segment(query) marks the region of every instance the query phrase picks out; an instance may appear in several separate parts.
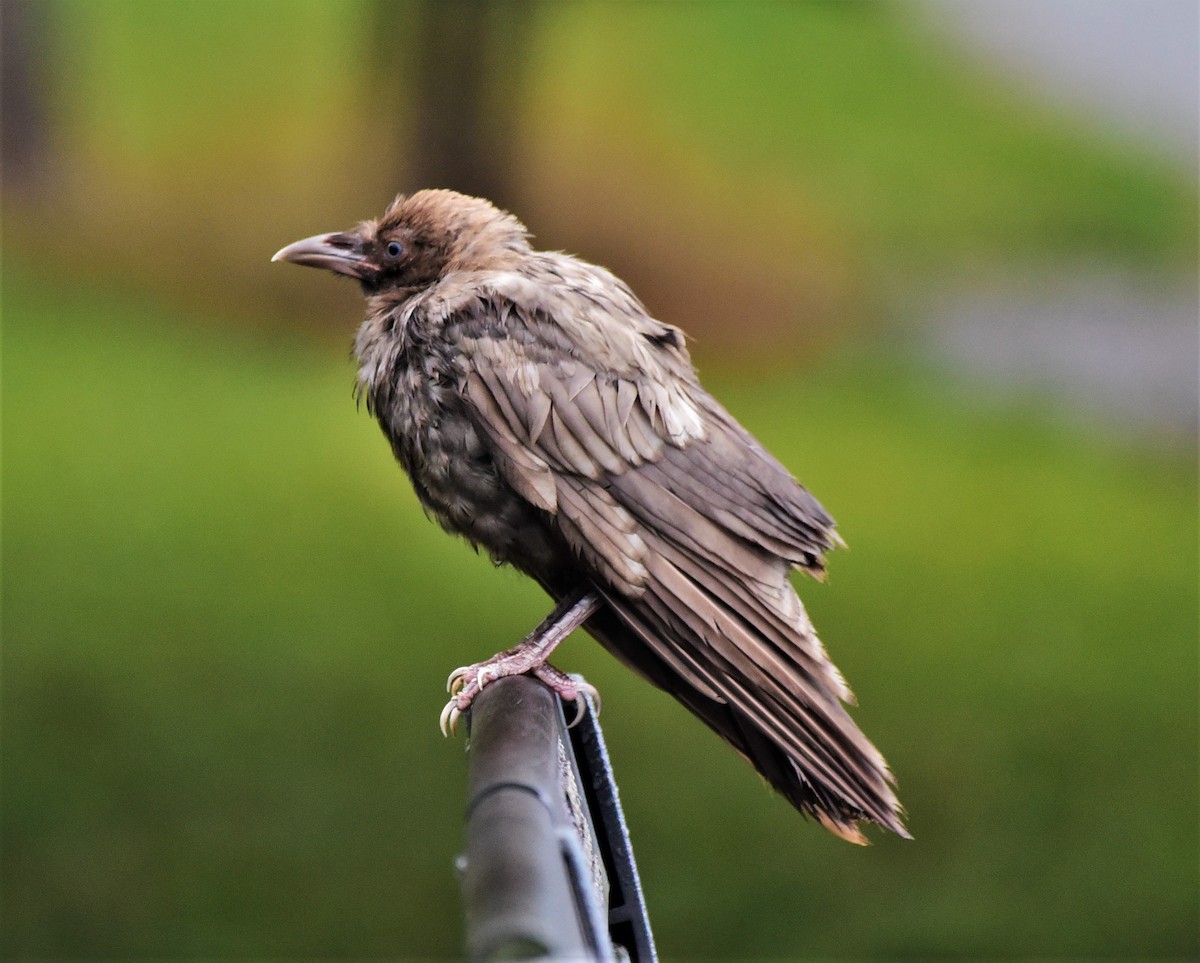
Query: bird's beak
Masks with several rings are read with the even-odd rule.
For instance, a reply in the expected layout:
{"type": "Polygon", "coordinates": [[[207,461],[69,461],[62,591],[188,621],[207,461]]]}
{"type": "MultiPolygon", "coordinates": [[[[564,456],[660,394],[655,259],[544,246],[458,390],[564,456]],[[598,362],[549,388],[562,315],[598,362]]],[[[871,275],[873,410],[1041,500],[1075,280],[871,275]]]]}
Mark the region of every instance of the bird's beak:
{"type": "Polygon", "coordinates": [[[352,233],[330,233],[302,239],[279,250],[272,258],[272,262],[287,261],[296,264],[321,268],[360,279],[375,266],[363,255],[360,237],[352,233]]]}

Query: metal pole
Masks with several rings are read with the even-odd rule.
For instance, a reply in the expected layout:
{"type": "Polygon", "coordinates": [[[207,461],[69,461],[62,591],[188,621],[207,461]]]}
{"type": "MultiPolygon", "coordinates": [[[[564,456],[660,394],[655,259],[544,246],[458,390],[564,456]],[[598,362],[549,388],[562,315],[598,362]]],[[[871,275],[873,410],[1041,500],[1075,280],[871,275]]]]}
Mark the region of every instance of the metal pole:
{"type": "Polygon", "coordinates": [[[513,677],[492,682],[475,701],[470,713],[469,799],[467,815],[464,887],[468,957],[475,961],[545,958],[586,959],[589,955],[578,914],[572,899],[572,886],[556,831],[564,818],[559,783],[556,696],[529,677],[513,677]]]}
{"type": "Polygon", "coordinates": [[[521,676],[493,681],[476,699],[467,718],[470,726],[466,851],[462,862],[468,958],[479,963],[514,959],[654,961],[654,949],[632,855],[601,734],[590,702],[581,724],[568,733],[558,697],[531,677],[521,676]]]}

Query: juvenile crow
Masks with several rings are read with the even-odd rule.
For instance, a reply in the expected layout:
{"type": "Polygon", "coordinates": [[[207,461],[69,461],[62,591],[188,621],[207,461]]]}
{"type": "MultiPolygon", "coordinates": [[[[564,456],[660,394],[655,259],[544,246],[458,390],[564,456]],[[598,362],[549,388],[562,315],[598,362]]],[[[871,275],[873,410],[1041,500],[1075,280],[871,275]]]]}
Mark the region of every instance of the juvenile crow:
{"type": "Polygon", "coordinates": [[[842,707],[853,695],[825,652],[788,577],[793,567],[822,578],[825,552],[841,542],[824,508],[699,384],[680,329],[653,319],[630,289],[610,272],[566,254],[535,251],[521,222],[484,200],[438,189],[398,197],[380,219],[365,221],[352,230],[307,238],[282,249],[273,259],[324,268],[360,281],[368,311],[355,339],[359,394],[377,419],[425,508],[445,528],[536,579],[559,605],[522,644],[478,665],[455,670],[442,728],[452,727],[484,685],[501,676],[531,671],[570,701],[579,695],[573,680],[544,662],[551,649],[580,623],[625,664],[681,702],[734,747],[788,800],[842,838],[863,844],[857,822],[867,819],[907,837],[888,765],[842,707]]]}

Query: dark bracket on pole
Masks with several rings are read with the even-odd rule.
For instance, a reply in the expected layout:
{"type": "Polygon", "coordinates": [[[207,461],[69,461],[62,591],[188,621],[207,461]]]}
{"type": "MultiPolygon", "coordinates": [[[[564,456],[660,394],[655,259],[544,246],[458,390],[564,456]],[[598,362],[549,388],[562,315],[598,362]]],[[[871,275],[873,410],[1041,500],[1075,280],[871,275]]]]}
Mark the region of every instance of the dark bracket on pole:
{"type": "Polygon", "coordinates": [[[602,734],[590,699],[578,724],[568,730],[559,698],[531,677],[521,676],[494,681],[477,697],[470,711],[466,850],[461,862],[465,903],[467,954],[472,961],[541,959],[649,962],[657,960],[634,858],[602,734]]]}

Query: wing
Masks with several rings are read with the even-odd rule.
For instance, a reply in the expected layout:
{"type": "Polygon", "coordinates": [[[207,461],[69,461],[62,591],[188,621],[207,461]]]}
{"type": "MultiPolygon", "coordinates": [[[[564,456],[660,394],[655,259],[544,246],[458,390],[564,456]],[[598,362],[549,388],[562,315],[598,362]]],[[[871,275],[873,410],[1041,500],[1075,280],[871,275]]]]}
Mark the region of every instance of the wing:
{"type": "Polygon", "coordinates": [[[493,322],[462,343],[460,387],[479,427],[492,444],[499,469],[517,492],[547,514],[619,617],[668,671],[654,682],[678,694],[679,682],[689,687],[684,702],[734,744],[779,789],[841,836],[863,842],[853,822],[866,817],[903,834],[887,765],[841,705],[853,697],[826,654],[788,578],[794,565],[821,575],[824,553],[838,542],[830,516],[698,383],[679,332],[644,315],[587,317],[583,327],[591,341],[618,347],[606,354],[583,345],[577,331],[542,311],[497,295],[484,311],[493,322]]]}

